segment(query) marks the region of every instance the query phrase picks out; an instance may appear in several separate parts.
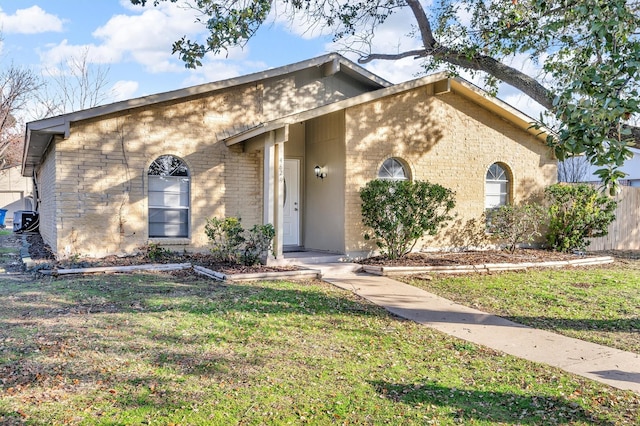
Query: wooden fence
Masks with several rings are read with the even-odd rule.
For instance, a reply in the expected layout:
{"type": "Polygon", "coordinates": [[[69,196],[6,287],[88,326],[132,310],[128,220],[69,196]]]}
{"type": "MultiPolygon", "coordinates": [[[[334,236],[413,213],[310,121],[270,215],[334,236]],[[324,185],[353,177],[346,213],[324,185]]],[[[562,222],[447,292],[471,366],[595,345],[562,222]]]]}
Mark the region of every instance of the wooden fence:
{"type": "Polygon", "coordinates": [[[622,186],[620,193],[616,195],[616,200],[618,204],[616,211],[616,220],[609,226],[608,235],[604,237],[590,239],[591,243],[587,248],[589,251],[612,250],[640,250],[640,188],[627,186],[622,186]]]}

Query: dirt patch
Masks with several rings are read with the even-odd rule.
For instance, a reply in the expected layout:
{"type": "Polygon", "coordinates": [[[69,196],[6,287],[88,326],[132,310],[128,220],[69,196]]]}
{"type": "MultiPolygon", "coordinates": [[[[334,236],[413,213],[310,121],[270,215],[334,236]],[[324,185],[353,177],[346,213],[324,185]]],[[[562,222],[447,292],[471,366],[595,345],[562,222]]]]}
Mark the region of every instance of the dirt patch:
{"type": "Polygon", "coordinates": [[[22,246],[22,238],[20,235],[4,233],[0,235],[0,271],[13,274],[22,272],[23,266],[20,256],[20,250],[22,246]]]}

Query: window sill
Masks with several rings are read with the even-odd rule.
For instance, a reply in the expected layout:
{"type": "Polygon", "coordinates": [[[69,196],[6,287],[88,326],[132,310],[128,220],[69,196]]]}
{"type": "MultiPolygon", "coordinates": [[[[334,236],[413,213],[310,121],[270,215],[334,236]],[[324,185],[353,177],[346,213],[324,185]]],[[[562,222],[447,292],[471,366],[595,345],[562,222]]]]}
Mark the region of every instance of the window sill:
{"type": "Polygon", "coordinates": [[[161,237],[154,237],[148,239],[148,244],[169,245],[187,245],[191,244],[191,238],[183,238],[161,237]]]}

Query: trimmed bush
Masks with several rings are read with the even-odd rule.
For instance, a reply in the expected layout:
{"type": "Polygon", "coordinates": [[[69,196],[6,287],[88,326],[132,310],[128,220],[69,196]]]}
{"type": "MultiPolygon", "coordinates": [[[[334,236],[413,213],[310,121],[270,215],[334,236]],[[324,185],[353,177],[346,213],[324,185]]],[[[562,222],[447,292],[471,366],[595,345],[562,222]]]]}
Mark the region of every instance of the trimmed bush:
{"type": "Polygon", "coordinates": [[[205,233],[209,240],[211,246],[210,251],[217,261],[236,263],[241,263],[247,266],[252,266],[258,263],[264,254],[268,254],[275,236],[275,230],[272,224],[260,225],[254,225],[251,229],[247,231],[242,227],[240,218],[232,217],[228,217],[223,219],[215,218],[207,219],[207,223],[205,226],[205,233]]]}
{"type": "Polygon", "coordinates": [[[549,245],[552,249],[563,252],[575,250],[583,250],[591,243],[587,239],[608,235],[608,227],[615,219],[614,212],[617,206],[617,202],[600,192],[593,186],[586,184],[557,184],[549,187],[545,190],[545,198],[549,205],[549,230],[546,238],[549,245]]]}
{"type": "Polygon", "coordinates": [[[244,243],[245,239],[243,235],[244,230],[241,224],[241,219],[234,217],[228,217],[223,219],[215,218],[208,219],[205,228],[205,233],[209,240],[211,246],[210,251],[217,261],[238,263],[240,246],[244,243]]]}
{"type": "Polygon", "coordinates": [[[250,266],[258,264],[264,252],[268,253],[271,247],[272,242],[275,235],[275,228],[270,223],[265,225],[254,225],[247,233],[241,255],[241,260],[244,265],[250,266]]]}
{"type": "Polygon", "coordinates": [[[506,248],[512,253],[516,250],[517,246],[525,243],[529,243],[535,240],[535,238],[542,235],[540,229],[546,216],[545,210],[542,206],[531,203],[526,203],[519,205],[504,205],[487,213],[490,219],[487,230],[491,233],[493,239],[501,240],[506,243],[506,248]]]}
{"type": "Polygon", "coordinates": [[[360,190],[360,196],[362,200],[362,208],[363,224],[372,229],[372,235],[365,233],[365,239],[374,239],[382,254],[390,259],[398,259],[411,251],[419,239],[426,235],[434,235],[452,218],[449,213],[455,205],[454,192],[440,185],[422,181],[405,181],[373,180],[360,190]]]}

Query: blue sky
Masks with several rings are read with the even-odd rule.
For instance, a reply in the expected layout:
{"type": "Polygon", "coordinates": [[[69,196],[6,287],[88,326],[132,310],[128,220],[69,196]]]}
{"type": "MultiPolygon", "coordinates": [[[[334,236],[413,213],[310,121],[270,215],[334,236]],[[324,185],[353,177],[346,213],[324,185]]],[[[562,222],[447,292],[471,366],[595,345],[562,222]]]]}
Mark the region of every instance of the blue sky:
{"type": "MultiPolygon", "coordinates": [[[[0,3],[0,24],[3,40],[0,46],[0,65],[12,63],[30,68],[39,73],[44,69],[53,70],[71,57],[79,57],[87,50],[89,60],[108,70],[109,87],[113,89],[109,102],[171,90],[259,71],[307,59],[340,49],[331,42],[331,36],[309,31],[310,23],[281,21],[276,18],[271,19],[245,47],[232,49],[227,55],[206,58],[204,66],[196,70],[188,70],[171,51],[171,43],[183,35],[191,37],[204,37],[204,28],[194,21],[195,17],[192,11],[167,2],[160,7],[135,7],[127,0],[13,0],[0,3]]],[[[410,29],[411,17],[400,14],[393,16],[372,42],[377,51],[416,48],[415,41],[403,37],[410,29]]],[[[420,70],[418,63],[409,58],[398,62],[377,61],[366,66],[369,70],[392,82],[398,83],[415,77],[420,70]]],[[[499,93],[501,98],[537,118],[540,108],[515,91],[506,88],[499,93]]],[[[353,60],[357,57],[346,55],[353,60]]]]}
{"type": "Polygon", "coordinates": [[[234,49],[225,57],[207,58],[204,67],[197,70],[187,70],[175,55],[171,56],[171,43],[183,35],[197,36],[204,33],[203,28],[194,22],[194,14],[170,4],[160,8],[132,6],[128,0],[102,0],[98,1],[76,0],[14,0],[0,5],[0,23],[3,39],[0,57],[3,64],[13,63],[39,72],[44,68],[54,68],[70,57],[78,57],[88,48],[90,60],[109,70],[109,81],[120,88],[117,98],[129,98],[226,78],[274,67],[320,55],[326,52],[325,45],[331,40],[327,37],[304,38],[276,23],[265,28],[243,49],[234,49]]]}

